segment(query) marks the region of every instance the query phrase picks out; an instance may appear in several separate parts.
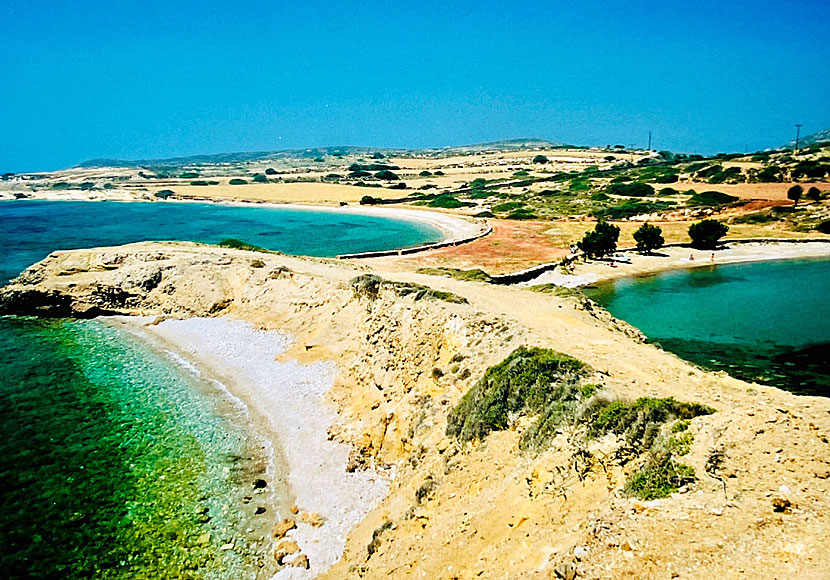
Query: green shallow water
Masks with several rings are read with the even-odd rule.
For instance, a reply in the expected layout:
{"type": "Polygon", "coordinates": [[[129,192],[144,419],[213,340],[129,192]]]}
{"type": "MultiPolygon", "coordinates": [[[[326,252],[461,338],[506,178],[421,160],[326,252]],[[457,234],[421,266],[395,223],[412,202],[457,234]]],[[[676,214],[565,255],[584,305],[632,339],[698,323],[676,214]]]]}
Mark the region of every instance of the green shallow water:
{"type": "Polygon", "coordinates": [[[773,385],[801,394],[830,396],[830,260],[826,259],[772,261],[677,270],[648,276],[619,280],[587,289],[586,294],[609,310],[614,315],[641,329],[650,340],[688,360],[710,369],[723,370],[742,379],[773,385]]]}
{"type": "MultiPolygon", "coordinates": [[[[271,455],[251,429],[245,413],[218,385],[188,368],[151,343],[100,321],[43,320],[0,317],[0,578],[212,578],[243,579],[269,576],[275,565],[267,537],[276,515],[272,498],[286,494],[275,475],[264,493],[252,484],[274,468],[271,455]]],[[[422,223],[338,212],[214,204],[0,201],[0,284],[55,250],[111,245],[146,240],[183,240],[210,243],[233,237],[269,249],[314,256],[398,248],[441,240],[443,232],[422,223]]]]}
{"type": "Polygon", "coordinates": [[[253,482],[264,474],[269,458],[247,431],[244,410],[220,390],[143,343],[99,321],[62,321],[0,317],[0,560],[4,578],[255,578],[261,562],[266,561],[267,532],[275,515],[266,493],[254,494],[253,482]],[[257,507],[266,507],[265,514],[254,514],[257,507]]]}

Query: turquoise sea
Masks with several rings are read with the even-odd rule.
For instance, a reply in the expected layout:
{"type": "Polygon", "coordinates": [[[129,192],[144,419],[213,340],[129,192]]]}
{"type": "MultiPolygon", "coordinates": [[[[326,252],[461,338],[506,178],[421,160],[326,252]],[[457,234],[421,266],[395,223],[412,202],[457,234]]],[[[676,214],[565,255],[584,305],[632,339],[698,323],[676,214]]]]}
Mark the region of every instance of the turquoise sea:
{"type": "Polygon", "coordinates": [[[229,238],[236,238],[256,246],[298,255],[326,256],[367,251],[393,249],[440,241],[444,235],[437,228],[423,223],[342,212],[281,208],[258,205],[238,206],[223,204],[177,203],[34,201],[0,201],[0,284],[55,250],[115,245],[146,240],[171,240],[216,243],[229,238]]]}
{"type": "MultiPolygon", "coordinates": [[[[28,578],[195,578],[238,579],[267,577],[274,571],[268,533],[275,517],[271,456],[249,427],[246,410],[221,387],[151,341],[98,320],[48,320],[0,316],[0,578],[28,578]]],[[[0,284],[54,250],[117,244],[149,239],[188,240],[211,243],[230,238],[289,253],[329,256],[340,253],[393,248],[440,240],[440,231],[418,223],[328,212],[199,204],[0,201],[0,284]]]]}
{"type": "Polygon", "coordinates": [[[619,280],[587,289],[586,294],[618,317],[641,329],[651,341],[705,368],[723,370],[736,377],[776,386],[801,394],[830,396],[830,264],[828,259],[771,261],[676,270],[653,275],[619,280]]]}

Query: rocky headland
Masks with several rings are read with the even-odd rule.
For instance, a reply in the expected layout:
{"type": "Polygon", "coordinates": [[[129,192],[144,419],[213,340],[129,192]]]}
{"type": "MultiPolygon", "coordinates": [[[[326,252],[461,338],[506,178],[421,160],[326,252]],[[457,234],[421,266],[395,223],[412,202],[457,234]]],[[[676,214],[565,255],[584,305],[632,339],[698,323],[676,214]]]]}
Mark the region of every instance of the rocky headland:
{"type": "MultiPolygon", "coordinates": [[[[111,248],[55,252],[0,291],[0,313],[45,316],[147,315],[151,326],[169,319],[210,318],[246,322],[251,328],[281,331],[294,339],[279,359],[305,365],[325,362],[335,364],[334,386],[320,400],[332,412],[325,438],[347,448],[340,475],[366,473],[383,480],[389,492],[363,505],[369,511],[349,524],[342,557],[327,570],[315,564],[313,548],[296,541],[310,563],[294,570],[327,578],[701,578],[830,578],[830,554],[826,549],[830,504],[830,400],[805,397],[703,371],[645,342],[639,333],[575,292],[554,294],[409,272],[390,272],[336,260],[304,258],[183,243],[143,243],[111,248]],[[527,400],[512,400],[499,389],[504,376],[527,381],[527,400]],[[673,472],[660,480],[659,469],[673,472]]],[[[328,478],[315,484],[349,502],[357,491],[328,478]]],[[[267,391],[242,390],[247,405],[268,414],[267,391]]],[[[330,524],[323,516],[305,523],[324,532],[330,524]]],[[[293,445],[289,435],[272,433],[283,449],[293,445]]],[[[321,511],[316,505],[302,505],[309,515],[321,511]]],[[[291,529],[275,531],[291,539],[291,529]]]]}

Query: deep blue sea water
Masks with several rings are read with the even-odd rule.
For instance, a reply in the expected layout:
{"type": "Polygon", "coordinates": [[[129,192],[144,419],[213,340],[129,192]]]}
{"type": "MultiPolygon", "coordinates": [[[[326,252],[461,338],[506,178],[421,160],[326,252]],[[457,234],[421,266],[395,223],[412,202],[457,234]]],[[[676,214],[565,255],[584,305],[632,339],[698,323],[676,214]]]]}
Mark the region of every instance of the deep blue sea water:
{"type": "Polygon", "coordinates": [[[641,329],[652,342],[706,368],[724,370],[737,377],[773,385],[802,394],[830,396],[830,259],[810,259],[806,260],[786,260],[715,266],[664,272],[659,274],[618,280],[585,291],[587,295],[601,304],[614,315],[641,329]]]}
{"type": "Polygon", "coordinates": [[[24,201],[0,201],[0,284],[55,250],[115,245],[146,240],[168,240],[216,243],[229,238],[235,238],[256,246],[292,254],[320,256],[399,248],[440,241],[443,233],[435,227],[417,222],[332,211],[317,211],[252,205],[240,206],[221,204],[179,203],[24,201]]]}
{"type": "MultiPolygon", "coordinates": [[[[155,345],[98,320],[46,320],[0,316],[0,578],[88,578],[147,579],[178,578],[255,579],[274,570],[268,534],[275,512],[262,488],[253,487],[268,469],[269,457],[247,425],[245,412],[228,402],[228,394],[155,345]]],[[[144,240],[185,240],[213,243],[229,238],[288,253],[328,256],[342,253],[395,248],[440,240],[441,231],[418,223],[351,214],[209,204],[0,201],[0,284],[55,250],[118,244],[144,240]]]]}

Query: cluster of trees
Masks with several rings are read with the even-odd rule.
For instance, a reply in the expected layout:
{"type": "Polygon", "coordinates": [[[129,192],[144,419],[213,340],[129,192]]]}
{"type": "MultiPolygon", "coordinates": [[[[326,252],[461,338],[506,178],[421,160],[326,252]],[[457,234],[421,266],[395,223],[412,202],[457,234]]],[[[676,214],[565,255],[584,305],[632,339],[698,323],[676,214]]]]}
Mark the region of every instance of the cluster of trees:
{"type": "MultiPolygon", "coordinates": [[[[589,258],[599,259],[616,251],[620,232],[619,227],[600,220],[593,230],[586,232],[582,240],[577,243],[577,247],[589,258]]],[[[688,231],[691,242],[691,246],[697,249],[715,249],[721,239],[728,231],[729,227],[722,222],[710,218],[691,225],[688,231]]],[[[662,247],[665,242],[661,228],[645,222],[633,235],[638,252],[650,253],[662,247]]]]}
{"type": "MultiPolygon", "coordinates": [[[[794,202],[794,206],[797,206],[798,202],[805,193],[803,187],[797,184],[788,189],[787,194],[788,199],[794,202]]],[[[822,197],[822,193],[817,187],[813,186],[806,193],[806,197],[814,202],[818,202],[822,197]]]]}

